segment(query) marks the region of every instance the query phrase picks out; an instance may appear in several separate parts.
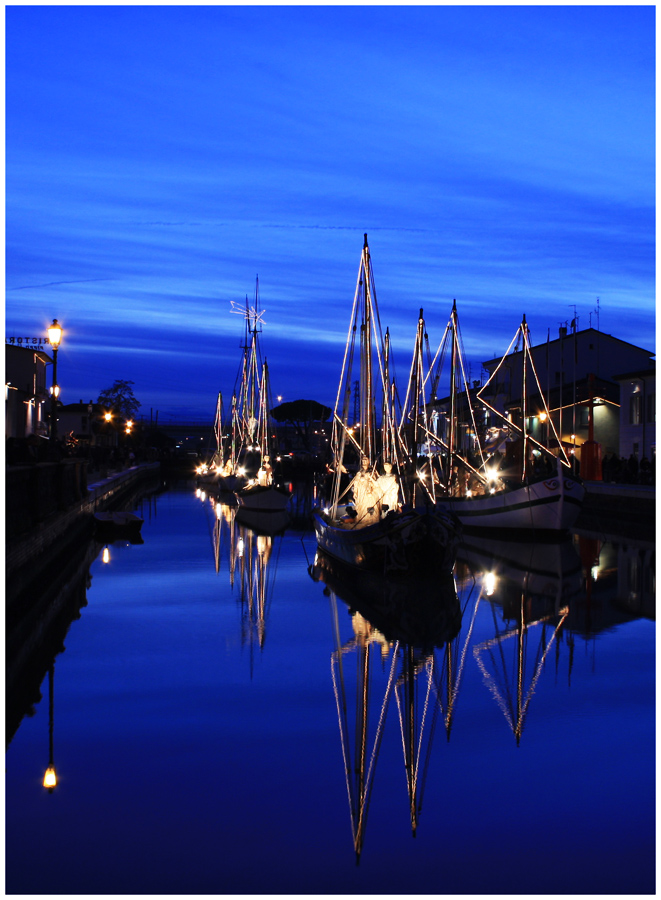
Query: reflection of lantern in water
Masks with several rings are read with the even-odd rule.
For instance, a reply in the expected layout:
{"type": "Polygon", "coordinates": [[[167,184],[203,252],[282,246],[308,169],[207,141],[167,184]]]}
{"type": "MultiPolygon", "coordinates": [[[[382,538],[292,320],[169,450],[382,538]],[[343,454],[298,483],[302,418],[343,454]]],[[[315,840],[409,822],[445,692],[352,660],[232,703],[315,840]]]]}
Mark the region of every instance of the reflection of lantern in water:
{"type": "Polygon", "coordinates": [[[110,559],[109,549],[107,545],[103,551],[102,558],[102,562],[105,563],[109,563],[110,559]]]}
{"type": "Polygon", "coordinates": [[[53,689],[54,673],[54,663],[50,668],[48,673],[49,681],[49,763],[44,775],[43,781],[43,785],[51,794],[57,785],[57,777],[53,759],[53,703],[54,693],[53,689]]]}

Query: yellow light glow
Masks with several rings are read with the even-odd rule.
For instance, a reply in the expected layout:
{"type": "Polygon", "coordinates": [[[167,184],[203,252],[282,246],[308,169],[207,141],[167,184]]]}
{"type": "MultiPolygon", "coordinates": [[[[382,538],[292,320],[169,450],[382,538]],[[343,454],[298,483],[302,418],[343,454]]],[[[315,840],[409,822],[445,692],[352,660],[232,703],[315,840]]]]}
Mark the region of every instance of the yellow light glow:
{"type": "Polygon", "coordinates": [[[218,503],[215,508],[216,517],[217,519],[221,519],[223,514],[222,511],[221,505],[222,504],[218,503]]]}
{"type": "Polygon", "coordinates": [[[472,490],[468,489],[466,492],[466,496],[469,498],[472,497],[472,490]]]}
{"type": "Polygon", "coordinates": [[[246,472],[246,470],[244,467],[240,467],[238,470],[238,474],[241,476],[245,476],[246,472]]]}
{"type": "Polygon", "coordinates": [[[105,421],[110,422],[112,418],[112,413],[110,412],[106,412],[104,415],[105,421]]]}
{"type": "Polygon", "coordinates": [[[57,778],[55,768],[51,764],[46,770],[44,775],[43,784],[44,787],[52,791],[57,785],[57,778]]]}
{"type": "Polygon", "coordinates": [[[546,421],[547,417],[547,416],[546,412],[540,412],[539,414],[539,418],[540,422],[544,423],[546,421]]]}
{"type": "Polygon", "coordinates": [[[110,559],[110,556],[108,547],[105,547],[103,551],[102,558],[102,562],[105,563],[109,563],[110,559]]]}
{"type": "Polygon", "coordinates": [[[495,573],[491,572],[487,572],[484,577],[484,581],[485,589],[487,596],[492,596],[495,590],[497,579],[495,573]]]}
{"type": "Polygon", "coordinates": [[[52,325],[48,329],[48,333],[49,341],[53,349],[57,349],[61,341],[62,333],[62,329],[57,319],[54,319],[52,325]]]}

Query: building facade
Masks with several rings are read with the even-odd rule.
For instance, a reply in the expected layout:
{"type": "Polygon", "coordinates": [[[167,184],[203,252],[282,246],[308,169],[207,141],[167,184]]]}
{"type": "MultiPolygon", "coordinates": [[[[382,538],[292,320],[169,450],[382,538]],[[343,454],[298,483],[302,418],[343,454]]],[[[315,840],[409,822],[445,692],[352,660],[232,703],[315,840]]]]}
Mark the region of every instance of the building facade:
{"type": "Polygon", "coordinates": [[[653,464],[655,460],[655,442],[656,410],[655,385],[655,366],[616,376],[620,386],[619,453],[626,458],[632,455],[640,461],[645,458],[653,464]]]}
{"type": "Polygon", "coordinates": [[[6,419],[5,433],[7,438],[25,438],[33,434],[44,438],[48,436],[48,423],[50,411],[50,395],[47,388],[47,366],[52,365],[52,358],[42,350],[32,349],[28,346],[6,345],[5,363],[6,419]]]}
{"type": "MultiPolygon", "coordinates": [[[[556,338],[530,348],[530,361],[524,377],[524,352],[520,345],[504,357],[482,363],[488,377],[474,382],[469,392],[456,397],[457,431],[455,447],[461,452],[475,452],[478,434],[483,447],[494,451],[509,435],[508,422],[518,426],[542,444],[558,452],[558,440],[567,454],[572,455],[581,463],[581,447],[591,438],[599,447],[599,459],[605,455],[646,457],[652,462],[655,454],[655,368],[654,353],[593,329],[569,331],[563,327],[556,338]],[[496,412],[490,411],[478,397],[478,393],[496,412]]],[[[435,403],[431,416],[440,419],[431,429],[444,437],[448,429],[449,397],[435,403]]]]}

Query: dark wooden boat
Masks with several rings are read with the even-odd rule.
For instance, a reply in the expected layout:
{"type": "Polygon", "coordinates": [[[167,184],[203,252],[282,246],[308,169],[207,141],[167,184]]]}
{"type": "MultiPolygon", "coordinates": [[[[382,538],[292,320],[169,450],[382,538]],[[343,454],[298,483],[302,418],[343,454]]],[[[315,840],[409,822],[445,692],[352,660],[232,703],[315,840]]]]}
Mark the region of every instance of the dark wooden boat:
{"type": "Polygon", "coordinates": [[[401,439],[395,409],[396,390],[390,375],[390,333],[382,333],[368,243],[365,235],[334,414],[332,444],[334,460],[329,503],[313,510],[312,517],[319,548],[344,564],[359,569],[367,569],[383,575],[409,577],[452,569],[459,539],[458,522],[452,514],[441,510],[410,486],[415,465],[410,451],[401,439]],[[352,394],[354,398],[354,422],[349,420],[352,394]]]}
{"type": "Polygon", "coordinates": [[[131,540],[141,538],[141,530],[144,520],[134,513],[125,511],[94,512],[95,535],[97,539],[110,541],[123,538],[131,540]]]}

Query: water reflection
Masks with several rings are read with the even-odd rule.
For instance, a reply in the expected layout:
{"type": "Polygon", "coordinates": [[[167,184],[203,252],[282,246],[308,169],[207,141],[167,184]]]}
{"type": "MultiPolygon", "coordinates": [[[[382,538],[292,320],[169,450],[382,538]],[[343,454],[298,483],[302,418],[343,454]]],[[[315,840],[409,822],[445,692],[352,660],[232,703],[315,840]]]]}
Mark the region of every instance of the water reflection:
{"type": "MultiPolygon", "coordinates": [[[[52,722],[53,669],[56,657],[65,650],[64,641],[72,623],[81,617],[81,610],[88,605],[87,594],[92,582],[91,566],[100,555],[104,564],[112,561],[112,547],[144,544],[144,539],[139,535],[111,531],[101,537],[90,527],[91,536],[64,544],[45,569],[35,559],[32,581],[23,574],[15,584],[10,578],[7,583],[5,644],[6,652],[5,712],[6,744],[7,748],[25,716],[32,716],[42,698],[41,686],[47,672],[49,676],[49,698],[52,722]]],[[[147,496],[140,491],[125,499],[121,509],[139,509],[142,517],[155,515],[157,491],[147,496]]]]}
{"type": "Polygon", "coordinates": [[[395,697],[401,745],[404,758],[412,832],[416,834],[434,732],[440,721],[449,741],[466,666],[475,665],[471,677],[478,676],[519,744],[545,668],[551,665],[556,676],[564,654],[568,683],[572,675],[576,639],[593,641],[600,632],[638,617],[642,613],[654,614],[655,560],[652,543],[606,541],[604,537],[588,533],[546,543],[524,543],[467,536],[460,547],[454,573],[443,583],[418,580],[399,586],[372,575],[350,572],[318,550],[308,574],[325,585],[324,592],[330,599],[333,625],[332,678],[337,709],[356,861],[363,850],[370,796],[391,702],[395,697]],[[342,641],[338,606],[348,606],[353,633],[342,641]]]}
{"type": "Polygon", "coordinates": [[[367,821],[367,813],[390,700],[395,698],[405,770],[412,832],[416,833],[433,737],[440,714],[449,733],[458,681],[453,682],[453,641],[461,630],[462,614],[452,575],[433,583],[423,579],[412,579],[406,584],[394,584],[367,573],[346,573],[342,566],[318,550],[309,573],[314,580],[323,582],[331,604],[335,648],[331,655],[333,686],[336,701],[356,860],[360,860],[367,821]],[[349,641],[341,642],[337,600],[348,605],[353,633],[349,641]],[[374,666],[381,683],[381,691],[371,677],[374,666]],[[349,655],[355,656],[355,665],[348,666],[349,655]]]}
{"type": "Polygon", "coordinates": [[[43,779],[43,785],[51,794],[57,785],[57,776],[54,761],[54,660],[48,671],[49,693],[49,761],[43,779]]]}
{"type": "Polygon", "coordinates": [[[238,587],[241,616],[241,641],[252,649],[256,646],[262,649],[265,642],[268,610],[272,599],[282,535],[290,521],[286,511],[264,512],[245,510],[235,504],[229,496],[209,495],[198,489],[195,493],[204,504],[211,521],[211,536],[215,571],[219,574],[225,557],[231,589],[238,587]]]}

